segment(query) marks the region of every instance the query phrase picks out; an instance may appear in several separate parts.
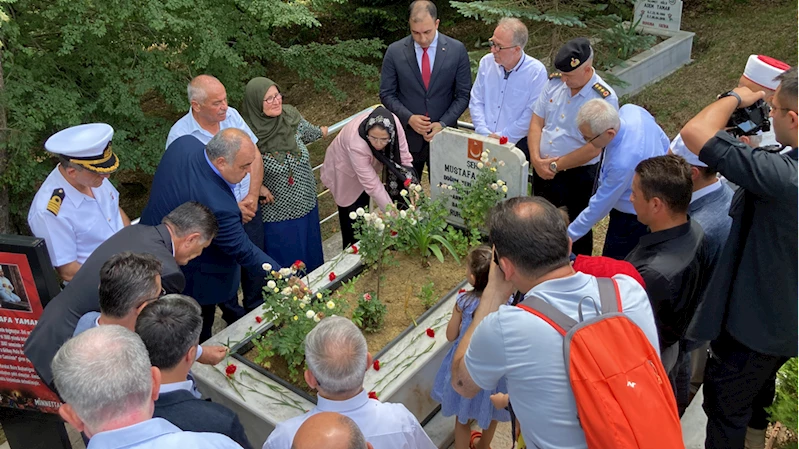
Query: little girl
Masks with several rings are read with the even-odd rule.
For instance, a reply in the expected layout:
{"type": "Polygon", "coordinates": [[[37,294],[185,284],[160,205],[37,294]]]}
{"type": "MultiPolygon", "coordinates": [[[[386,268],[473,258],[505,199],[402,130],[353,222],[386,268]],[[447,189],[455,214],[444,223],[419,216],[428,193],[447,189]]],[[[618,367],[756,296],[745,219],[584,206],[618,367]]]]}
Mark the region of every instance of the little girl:
{"type": "Polygon", "coordinates": [[[510,416],[508,410],[497,410],[492,406],[490,395],[497,393],[507,393],[506,381],[503,377],[494,391],[481,391],[472,399],[463,398],[451,387],[451,368],[454,354],[462,336],[470,325],[481,295],[487,284],[492,255],[491,247],[481,246],[471,251],[467,258],[467,279],[473,287],[473,291],[462,291],[457,298],[453,313],[446,331],[448,340],[454,342],[437,373],[431,397],[442,404],[441,413],[445,416],[456,415],[455,436],[455,449],[489,449],[498,421],[510,421],[510,416]],[[470,431],[469,420],[475,420],[483,432],[470,431]]]}

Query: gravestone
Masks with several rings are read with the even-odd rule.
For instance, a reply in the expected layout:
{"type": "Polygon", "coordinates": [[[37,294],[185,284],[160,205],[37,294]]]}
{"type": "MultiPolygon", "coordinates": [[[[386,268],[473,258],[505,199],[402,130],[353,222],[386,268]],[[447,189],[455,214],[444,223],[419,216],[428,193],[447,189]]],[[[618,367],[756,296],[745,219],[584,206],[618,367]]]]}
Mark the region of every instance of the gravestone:
{"type": "Polygon", "coordinates": [[[658,31],[679,31],[680,29],[682,6],[682,0],[638,0],[635,5],[634,20],[636,22],[640,19],[640,26],[644,32],[654,32],[656,35],[658,31]]]}
{"type": "Polygon", "coordinates": [[[458,204],[459,196],[453,191],[444,191],[438,186],[442,183],[450,185],[460,182],[468,185],[478,174],[478,165],[484,150],[489,150],[489,158],[496,158],[497,177],[505,182],[508,187],[507,198],[527,195],[529,165],[523,153],[512,144],[499,144],[498,140],[461,129],[446,128],[435,136],[430,145],[430,169],[431,195],[434,200],[443,195],[449,214],[448,221],[454,225],[463,226],[464,222],[460,215],[458,204]],[[504,161],[504,166],[497,162],[504,161]]]}

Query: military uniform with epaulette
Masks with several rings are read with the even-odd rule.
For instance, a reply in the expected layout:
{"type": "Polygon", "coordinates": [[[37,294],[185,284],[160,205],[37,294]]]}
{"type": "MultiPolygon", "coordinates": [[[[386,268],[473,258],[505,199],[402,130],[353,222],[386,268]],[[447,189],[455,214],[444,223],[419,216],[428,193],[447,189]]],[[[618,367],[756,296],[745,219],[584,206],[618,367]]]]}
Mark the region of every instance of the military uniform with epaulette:
{"type": "MultiPolygon", "coordinates": [[[[534,106],[534,114],[544,119],[544,125],[541,135],[539,156],[543,158],[562,157],[585,145],[586,141],[578,129],[577,114],[582,105],[591,99],[602,98],[609,102],[618,110],[618,98],[613,90],[595,71],[590,79],[577,94],[572,95],[571,90],[562,80],[562,73],[576,70],[592,58],[593,52],[587,38],[578,38],[568,42],[559,50],[554,60],[555,68],[560,71],[552,73],[548,83],[534,106]]],[[[534,173],[533,191],[535,195],[542,196],[558,207],[564,206],[568,208],[569,218],[573,221],[587,206],[592,193],[600,158],[596,157],[583,166],[564,171],[557,172],[553,179],[545,180],[534,173]]],[[[591,255],[593,237],[590,231],[574,245],[573,251],[577,254],[591,255]]]]}
{"type": "MultiPolygon", "coordinates": [[[[124,226],[119,205],[119,193],[106,177],[97,188],[90,188],[91,195],[83,193],[66,178],[58,165],[48,176],[33,199],[28,215],[28,223],[33,234],[45,240],[53,267],[59,267],[75,261],[82,265],[94,249],[124,226]]],[[[60,131],[49,138],[44,145],[47,150],[63,157],[83,169],[102,175],[109,174],[118,168],[118,159],[111,149],[112,127],[106,124],[95,123],[76,126],[60,131]]]]}

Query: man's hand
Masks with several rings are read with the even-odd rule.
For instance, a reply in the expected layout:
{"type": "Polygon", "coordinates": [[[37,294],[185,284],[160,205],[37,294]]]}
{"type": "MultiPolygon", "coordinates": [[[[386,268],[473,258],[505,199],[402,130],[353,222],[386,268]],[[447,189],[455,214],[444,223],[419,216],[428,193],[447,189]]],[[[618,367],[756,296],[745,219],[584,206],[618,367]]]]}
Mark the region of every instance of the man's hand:
{"type": "Polygon", "coordinates": [[[320,129],[322,134],[322,138],[324,138],[328,136],[328,127],[326,126],[321,126],[320,129]]]}
{"type": "Polygon", "coordinates": [[[260,197],[262,197],[265,199],[260,200],[261,205],[262,204],[273,203],[274,201],[274,197],[271,193],[271,191],[263,185],[261,185],[260,188],[260,197]]]}
{"type": "Polygon", "coordinates": [[[732,90],[741,97],[741,102],[738,108],[742,108],[750,106],[758,100],[765,98],[765,92],[760,91],[756,92],[751,91],[748,87],[738,87],[732,90]]]}
{"type": "Polygon", "coordinates": [[[543,158],[539,158],[531,157],[532,164],[534,169],[540,178],[547,180],[553,179],[556,174],[550,168],[550,164],[559,160],[559,157],[543,158]]]}
{"type": "Polygon", "coordinates": [[[219,363],[227,356],[228,350],[225,346],[202,346],[203,351],[201,357],[195,361],[200,363],[213,366],[219,363]]]}
{"type": "Polygon", "coordinates": [[[422,115],[412,115],[409,120],[409,124],[414,131],[423,136],[426,136],[432,129],[432,125],[430,121],[429,117],[422,115]]]}
{"type": "Polygon", "coordinates": [[[490,137],[497,139],[500,139],[501,135],[500,137],[499,135],[495,133],[491,133],[487,136],[490,137]]]}
{"type": "Polygon", "coordinates": [[[438,133],[443,130],[443,126],[438,122],[436,122],[431,125],[432,127],[431,131],[427,134],[423,136],[426,142],[431,142],[434,136],[438,133]]]}
{"type": "Polygon", "coordinates": [[[248,194],[243,200],[238,203],[239,208],[242,214],[242,219],[243,223],[247,223],[253,219],[256,213],[257,207],[257,202],[258,198],[252,194],[248,194]]]}
{"type": "MultiPolygon", "coordinates": [[[[485,288],[486,291],[490,290],[493,294],[489,295],[484,295],[483,298],[494,298],[496,301],[496,306],[492,310],[496,310],[499,306],[507,303],[508,299],[514,292],[513,284],[505,279],[505,274],[497,264],[492,261],[490,266],[488,283],[485,288]]],[[[492,251],[496,251],[495,248],[492,247],[492,251]]]]}

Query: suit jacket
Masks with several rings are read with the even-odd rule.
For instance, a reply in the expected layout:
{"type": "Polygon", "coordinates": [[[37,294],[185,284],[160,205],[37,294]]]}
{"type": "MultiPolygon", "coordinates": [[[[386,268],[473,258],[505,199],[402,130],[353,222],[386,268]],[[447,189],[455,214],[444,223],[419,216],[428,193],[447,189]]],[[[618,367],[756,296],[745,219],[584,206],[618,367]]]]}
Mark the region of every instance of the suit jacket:
{"type": "Polygon", "coordinates": [[[797,191],[797,149],[782,154],[751,148],[722,131],[704,145],[699,154],[700,160],[739,186],[732,199],[729,214],[733,220],[726,243],[708,285],[705,295],[688,332],[688,337],[696,342],[713,340],[726,333],[750,349],[763,354],[790,357],[797,356],[797,233],[797,206],[799,202],[797,191]]]}
{"type": "Polygon", "coordinates": [[[92,311],[100,311],[98,289],[100,283],[99,275],[102,265],[113,255],[126,251],[152,254],[162,263],[162,286],[167,293],[180,293],[184,290],[185,282],[184,276],[172,253],[172,241],[166,225],[150,226],[139,224],[123,228],[95,249],[63,291],[50,301],[45,308],[37,324],[29,336],[24,347],[24,353],[31,361],[42,380],[55,390],[50,365],[57,351],[73,334],[78,322],[83,315],[92,311]]]}
{"type": "Polygon", "coordinates": [[[222,405],[196,398],[188,390],[179,390],[160,394],[155,404],[154,418],[162,418],[167,420],[184,431],[219,433],[227,436],[246,449],[252,449],[243,427],[236,413],[222,405]]]}
{"type": "Polygon", "coordinates": [[[428,144],[421,135],[415,132],[408,124],[410,117],[417,114],[423,115],[427,114],[432,122],[443,122],[448,126],[456,126],[458,119],[468,106],[471,88],[471,71],[469,58],[465,46],[459,41],[439,33],[434,63],[431,75],[429,89],[425,89],[416,56],[413,38],[409,36],[391,44],[385,53],[381,73],[380,98],[382,103],[399,118],[405,129],[410,153],[417,153],[423,150],[428,144]]]}
{"type": "Polygon", "coordinates": [[[256,271],[266,262],[279,269],[280,265],[253,244],[244,230],[241,213],[231,188],[210,166],[205,155],[205,145],[190,134],[176,139],[165,152],[158,166],[152,183],[150,197],[141,217],[141,223],[147,224],[158,223],[171,211],[185,202],[196,201],[210,208],[218,221],[218,233],[208,248],[182,268],[186,279],[185,294],[195,298],[202,306],[224,302],[235,295],[240,282],[240,265],[256,271]]]}

